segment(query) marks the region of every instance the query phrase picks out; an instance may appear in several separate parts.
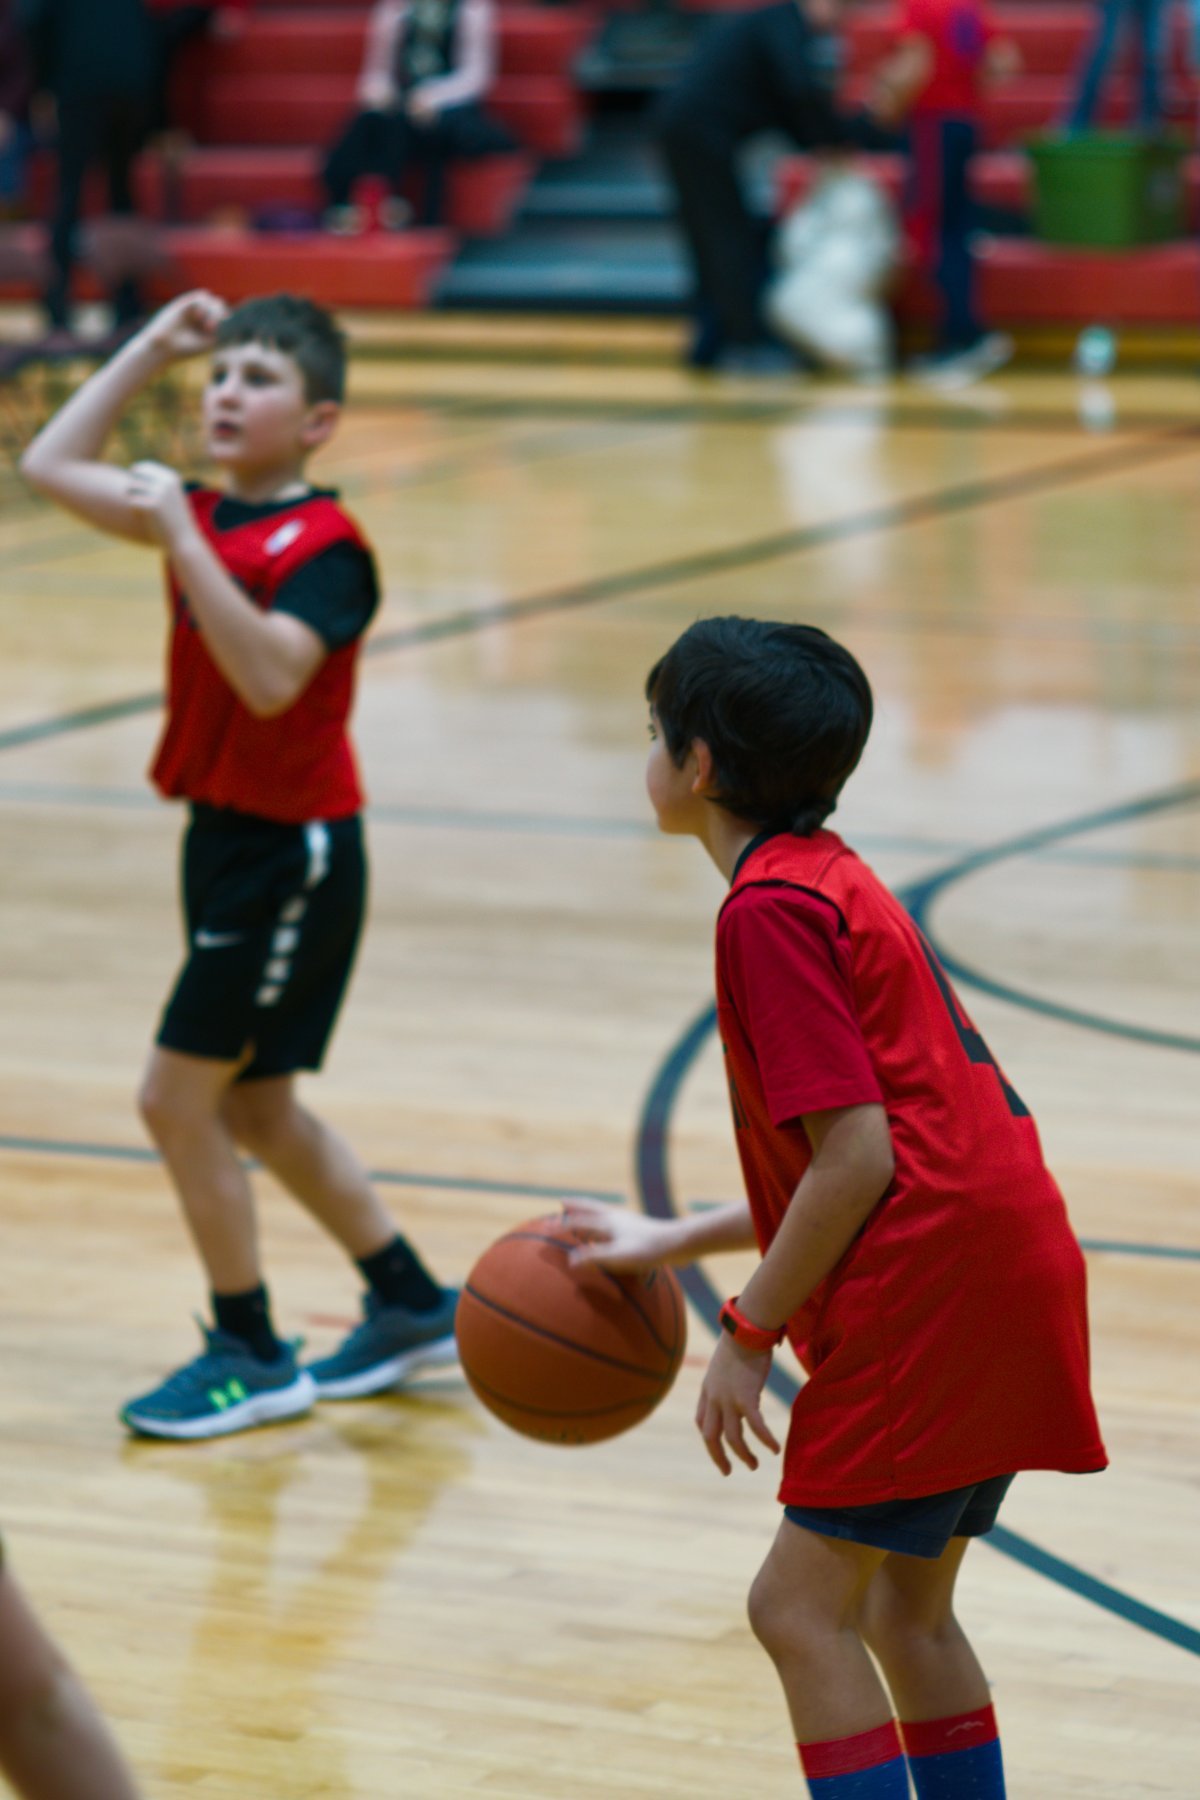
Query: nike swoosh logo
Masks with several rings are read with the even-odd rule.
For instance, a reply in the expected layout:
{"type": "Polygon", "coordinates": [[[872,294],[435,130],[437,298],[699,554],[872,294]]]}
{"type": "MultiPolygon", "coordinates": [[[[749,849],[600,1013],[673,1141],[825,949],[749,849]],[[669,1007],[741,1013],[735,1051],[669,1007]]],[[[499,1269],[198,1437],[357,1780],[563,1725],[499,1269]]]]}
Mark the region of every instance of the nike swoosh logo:
{"type": "Polygon", "coordinates": [[[228,947],[242,942],[245,936],[245,932],[216,932],[200,929],[195,932],[193,939],[194,946],[199,949],[228,947]]]}
{"type": "Polygon", "coordinates": [[[948,1728],[945,1735],[949,1736],[964,1731],[976,1731],[984,1728],[981,1721],[969,1721],[948,1728]]]}

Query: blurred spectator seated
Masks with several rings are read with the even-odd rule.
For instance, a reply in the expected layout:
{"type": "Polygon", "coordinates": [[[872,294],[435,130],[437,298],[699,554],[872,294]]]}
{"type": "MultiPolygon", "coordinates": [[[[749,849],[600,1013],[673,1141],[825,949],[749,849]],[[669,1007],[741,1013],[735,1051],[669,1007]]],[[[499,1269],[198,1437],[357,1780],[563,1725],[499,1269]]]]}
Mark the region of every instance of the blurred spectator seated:
{"type": "Polygon", "coordinates": [[[879,184],[845,158],[826,158],[808,198],[793,209],[783,222],[775,241],[778,272],[767,288],[764,304],[766,320],[777,335],[819,366],[866,381],[888,375],[894,359],[893,330],[886,296],[901,257],[902,236],[894,207],[879,184]]]}
{"type": "Polygon", "coordinates": [[[449,162],[512,150],[516,140],[487,113],[482,105],[496,73],[496,21],[493,0],[379,0],[371,16],[357,94],[359,108],[329,153],[324,170],[328,229],[348,234],[379,224],[398,229],[412,214],[400,190],[414,171],[422,178],[420,215],[422,224],[440,225],[444,209],[444,173],[449,162]]]}

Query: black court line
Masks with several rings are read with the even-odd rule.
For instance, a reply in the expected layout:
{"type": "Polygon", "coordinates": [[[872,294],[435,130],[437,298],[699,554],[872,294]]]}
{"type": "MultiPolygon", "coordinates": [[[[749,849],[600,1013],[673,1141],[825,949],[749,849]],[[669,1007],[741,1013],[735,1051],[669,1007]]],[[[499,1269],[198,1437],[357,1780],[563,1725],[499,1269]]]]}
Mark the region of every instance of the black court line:
{"type": "MultiPolygon", "coordinates": [[[[370,802],[366,815],[370,824],[483,833],[657,841],[661,834],[652,819],[422,805],[414,803],[370,802]]],[[[159,812],[162,802],[149,786],[114,788],[65,783],[0,781],[0,805],[72,807],[87,811],[159,812]]],[[[1056,849],[1052,846],[1027,852],[1036,862],[1062,867],[1147,871],[1190,875],[1200,873],[1200,855],[1165,851],[1117,851],[1098,849],[1056,849]]],[[[853,833],[855,845],[875,854],[974,856],[978,847],[950,839],[866,830],[853,833]]],[[[971,976],[979,983],[987,978],[971,976]]]]}
{"type": "MultiPolygon", "coordinates": [[[[668,1146],[671,1120],[683,1080],[716,1027],[716,1010],[710,1003],[685,1030],[658,1070],[644,1103],[637,1133],[636,1168],[641,1206],[652,1217],[671,1220],[679,1216],[669,1179],[668,1146]]],[[[974,870],[1078,834],[1200,801],[1200,781],[1032,832],[963,858],[925,880],[898,890],[899,896],[920,923],[920,912],[939,893],[974,870]]],[[[993,1548],[1131,1624],[1200,1657],[1200,1630],[1141,1602],[1010,1531],[997,1527],[985,1540],[993,1548]]],[[[716,1337],[721,1299],[700,1266],[694,1265],[677,1272],[696,1311],[716,1337]]],[[[800,1390],[784,1370],[774,1364],[767,1379],[769,1389],[789,1408],[800,1390]]],[[[1132,1028],[1121,1033],[1185,1051],[1200,1050],[1200,1041],[1132,1028]]],[[[1092,1023],[1092,1028],[1114,1030],[1114,1022],[1075,1018],[1074,1023],[1092,1023]]],[[[1105,1241],[1094,1247],[1104,1253],[1116,1247],[1105,1241]]],[[[1022,997],[1018,1003],[1029,1004],[1031,997],[1022,997]]]]}
{"type": "MultiPolygon", "coordinates": [[[[623,1191],[589,1189],[582,1186],[521,1182],[393,1169],[368,1170],[369,1179],[376,1184],[490,1195],[519,1197],[558,1204],[570,1200],[586,1199],[613,1206],[626,1205],[628,1197],[623,1191]]],[[[128,1163],[161,1166],[161,1156],[152,1147],[0,1133],[0,1153],[128,1163]]],[[[1168,1246],[1127,1241],[1082,1239],[1082,1247],[1090,1253],[1170,1261],[1200,1261],[1200,1247],[1168,1246]]],[[[723,1205],[726,1201],[693,1200],[692,1211],[723,1205]]],[[[247,1158],[248,1169],[259,1170],[261,1165],[247,1158]]]]}
{"type": "Polygon", "coordinates": [[[925,406],[884,401],[879,403],[833,402],[809,390],[781,398],[647,399],[560,394],[475,395],[427,390],[408,393],[355,395],[352,408],[418,410],[480,420],[560,419],[648,424],[860,426],[864,429],[943,433],[958,431],[977,434],[1126,436],[1151,434],[1164,428],[1163,413],[1119,410],[1101,426],[1090,425],[1083,409],[1024,409],[989,402],[989,390],[978,390],[957,405],[925,406]]]}
{"type": "Polygon", "coordinates": [[[906,886],[900,897],[925,934],[952,979],[1018,1007],[1061,1022],[1146,1045],[1200,1054],[1200,1036],[1144,1027],[1053,1001],[987,975],[948,952],[937,936],[930,916],[936,898],[971,874],[1023,855],[1028,855],[1078,836],[1170,811],[1200,804],[1200,781],[1193,781],[1135,800],[1081,816],[1065,824],[1038,829],[966,855],[930,877],[906,886]]]}
{"type": "MultiPolygon", "coordinates": [[[[694,581],[700,581],[840,543],[873,536],[1119,473],[1194,452],[1200,444],[1200,426],[1176,426],[1154,439],[1073,457],[988,480],[973,481],[809,526],[768,534],[720,549],[698,552],[519,598],[455,612],[371,637],[363,648],[367,657],[464,636],[494,627],[567,612],[694,581]]],[[[152,710],[162,703],[159,692],[134,695],[0,732],[0,752],[152,710]]]]}
{"type": "MultiPolygon", "coordinates": [[[[524,1182],[514,1182],[416,1171],[368,1170],[369,1180],[379,1184],[490,1195],[519,1197],[559,1204],[567,1200],[583,1198],[614,1205],[625,1202],[626,1195],[614,1191],[524,1182]]],[[[157,1151],[147,1146],[110,1144],[88,1141],[46,1138],[13,1134],[0,1134],[0,1152],[158,1165],[162,1161],[157,1151]]],[[[247,1167],[257,1170],[261,1165],[248,1160],[247,1167]]]]}

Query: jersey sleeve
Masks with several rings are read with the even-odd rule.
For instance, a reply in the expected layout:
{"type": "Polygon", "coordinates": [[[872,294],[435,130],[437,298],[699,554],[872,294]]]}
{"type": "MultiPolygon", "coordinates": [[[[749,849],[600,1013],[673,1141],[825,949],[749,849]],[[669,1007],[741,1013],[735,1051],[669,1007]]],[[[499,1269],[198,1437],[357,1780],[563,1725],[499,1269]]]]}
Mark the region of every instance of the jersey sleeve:
{"type": "Polygon", "coordinates": [[[283,582],[275,598],[273,609],[295,616],[311,627],[331,651],[346,646],[364,633],[378,605],[378,582],[373,559],[365,547],[342,541],[329,546],[299,568],[283,582]]]}
{"type": "Polygon", "coordinates": [[[882,1102],[882,1093],[860,1025],[852,991],[848,937],[838,911],[825,900],[786,887],[746,887],[722,911],[718,937],[718,955],[722,978],[754,1054],[768,1111],[776,1129],[791,1124],[807,1113],[882,1102]]]}

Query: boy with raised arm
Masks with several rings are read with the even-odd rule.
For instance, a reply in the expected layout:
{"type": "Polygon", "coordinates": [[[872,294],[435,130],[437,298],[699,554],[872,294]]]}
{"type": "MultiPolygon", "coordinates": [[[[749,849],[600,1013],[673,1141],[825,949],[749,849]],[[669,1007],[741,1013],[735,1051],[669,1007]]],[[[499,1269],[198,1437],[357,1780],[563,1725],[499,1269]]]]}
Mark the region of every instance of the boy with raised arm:
{"type": "Polygon", "coordinates": [[[854,657],[816,628],[718,617],[694,624],[649,672],[652,740],[646,785],[662,831],[697,837],[731,887],[716,924],[717,1014],[748,1201],[668,1223],[579,1201],[565,1211],[585,1239],[575,1258],[629,1271],[757,1244],[763,1258],[744,1290],[721,1309],[722,1333],[702,1386],[696,1422],[716,1467],[758,1466],[746,1434],[779,1451],[760,1406],[774,1348],[787,1336],[809,1375],[793,1407],[780,1491],[785,1517],[750,1595],[750,1623],[778,1670],[813,1800],[908,1800],[910,1773],[919,1800],[1001,1800],[1006,1790],[988,1682],[952,1610],[956,1576],[971,1539],[990,1530],[1011,1479],[1022,1469],[1098,1470],[1107,1463],[1089,1390],[1084,1262],[1030,1116],[973,1027],[913,919],[825,822],[864,748],[873,714],[870,687],[854,657]]]}
{"type": "Polygon", "coordinates": [[[366,900],[360,781],[347,730],[360,641],[378,602],[375,564],[364,538],[333,492],[312,486],[306,464],[336,431],[345,384],[345,342],[332,317],[308,301],[284,294],[247,302],[231,313],[214,295],[197,291],[173,301],[71,398],[28,448],[21,465],[32,485],[101,530],[166,553],[172,621],[167,719],[151,775],[161,794],[190,804],[182,870],[188,953],[164,1012],[140,1091],[141,1113],[166,1163],[208,1278],[214,1320],[201,1355],[121,1410],[131,1431],[170,1438],[207,1438],[308,1411],[316,1397],[349,1398],[394,1386],[419,1365],[453,1359],[455,1293],[434,1282],[383,1207],[349,1146],[297,1100],[296,1072],[320,1067],[352,967],[366,900]],[[364,1318],[333,1356],[304,1367],[274,1329],[259,1253],[254,1200],[237,1148],[254,1154],[354,1259],[367,1284],[364,1318]],[[202,409],[209,456],[224,474],[224,488],[187,488],[174,471],[149,461],[124,470],[101,459],[109,435],[133,397],[174,361],[212,351],[202,409]]]}

